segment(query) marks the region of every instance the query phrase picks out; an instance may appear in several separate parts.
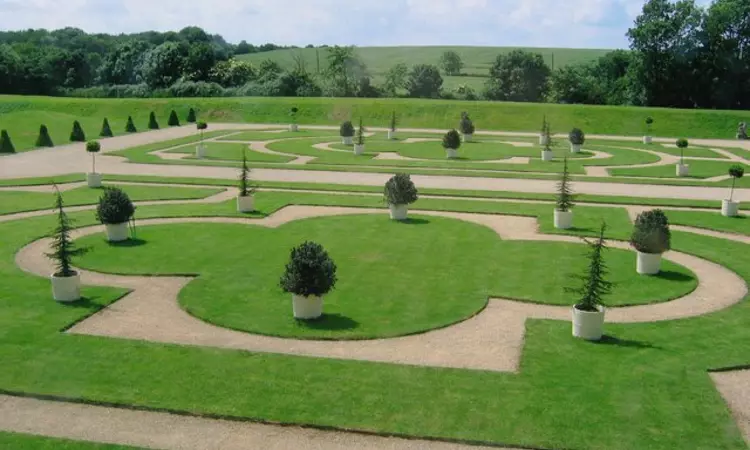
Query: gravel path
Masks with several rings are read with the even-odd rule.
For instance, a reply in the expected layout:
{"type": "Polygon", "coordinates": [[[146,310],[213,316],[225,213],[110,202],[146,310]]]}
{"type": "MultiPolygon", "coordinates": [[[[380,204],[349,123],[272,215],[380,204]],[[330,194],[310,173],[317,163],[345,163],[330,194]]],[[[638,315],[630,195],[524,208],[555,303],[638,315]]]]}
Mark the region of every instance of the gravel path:
{"type": "Polygon", "coordinates": [[[714,372],[709,374],[717,388],[729,407],[733,416],[745,438],[746,443],[750,446],[750,370],[736,370],[738,371],[720,372],[714,372]]]}

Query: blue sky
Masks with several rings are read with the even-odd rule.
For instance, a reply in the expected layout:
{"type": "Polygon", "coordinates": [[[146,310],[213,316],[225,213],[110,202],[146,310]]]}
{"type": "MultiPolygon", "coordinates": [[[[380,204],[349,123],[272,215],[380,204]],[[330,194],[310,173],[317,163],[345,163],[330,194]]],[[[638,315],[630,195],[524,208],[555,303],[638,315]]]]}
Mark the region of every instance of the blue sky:
{"type": "MultiPolygon", "coordinates": [[[[198,25],[212,33],[219,33],[231,42],[247,41],[253,43],[271,42],[289,45],[323,44],[372,45],[462,45],[602,48],[626,48],[628,44],[625,33],[642,8],[643,0],[202,0],[67,0],[62,3],[58,0],[0,0],[0,27],[7,29],[79,27],[89,32],[117,33],[150,30],[177,30],[188,25],[198,25]]],[[[711,0],[698,0],[703,5],[711,0]]]]}

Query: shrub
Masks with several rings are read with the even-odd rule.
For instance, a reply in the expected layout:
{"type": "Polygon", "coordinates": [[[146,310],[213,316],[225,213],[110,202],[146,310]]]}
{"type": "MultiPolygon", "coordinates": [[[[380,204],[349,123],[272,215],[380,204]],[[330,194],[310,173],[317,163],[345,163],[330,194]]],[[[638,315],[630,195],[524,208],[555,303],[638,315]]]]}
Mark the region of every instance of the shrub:
{"type": "Polygon", "coordinates": [[[360,145],[364,145],[365,141],[365,137],[364,134],[366,131],[363,125],[363,120],[360,116],[358,131],[357,129],[357,144],[360,145]]]}
{"type": "Polygon", "coordinates": [[[678,148],[683,149],[687,148],[689,144],[688,140],[684,138],[681,138],[676,141],[676,145],[678,148]]]}
{"type": "Polygon", "coordinates": [[[567,157],[565,157],[564,160],[563,172],[557,186],[558,188],[558,195],[556,200],[557,210],[563,212],[569,211],[573,205],[574,196],[570,185],[571,181],[570,176],[567,157]]]}
{"type": "Polygon", "coordinates": [[[729,176],[732,178],[732,183],[730,192],[730,196],[729,200],[732,201],[733,199],[733,192],[736,184],[736,180],[742,178],[744,175],[745,170],[743,166],[738,164],[735,164],[730,167],[728,171],[729,176]]]}
{"type": "Polygon", "coordinates": [[[105,187],[102,195],[99,200],[96,213],[97,220],[104,224],[118,224],[127,222],[133,215],[135,211],[135,207],[132,203],[127,194],[121,189],[113,187],[105,187]]]}
{"type": "Polygon", "coordinates": [[[603,252],[607,249],[604,238],[604,234],[606,229],[606,223],[602,223],[597,240],[592,242],[585,239],[583,240],[588,244],[590,252],[588,256],[589,262],[585,275],[576,276],[581,282],[581,287],[572,289],[569,288],[565,291],[576,293],[581,296],[577,303],[575,304],[575,308],[582,311],[596,312],[599,305],[603,305],[603,297],[610,293],[613,284],[605,279],[608,272],[603,256],[603,252]]]}
{"type": "Polygon", "coordinates": [[[397,127],[397,118],[395,110],[392,113],[390,121],[390,130],[393,132],[395,132],[397,127]]]}
{"type": "Polygon", "coordinates": [[[585,141],[585,135],[584,133],[581,129],[577,128],[573,128],[569,134],[569,139],[572,145],[583,145],[585,141]]]}
{"type": "Polygon", "coordinates": [[[475,130],[475,127],[467,112],[462,112],[459,126],[462,134],[473,134],[475,130]]]}
{"type": "Polygon", "coordinates": [[[171,126],[180,126],[180,124],[179,119],[175,110],[171,110],[168,120],[168,125],[171,126]]]}
{"type": "Polygon", "coordinates": [[[125,131],[128,133],[133,133],[137,132],[137,130],[135,126],[133,121],[132,116],[128,116],[128,118],[125,131]]]}
{"type": "Polygon", "coordinates": [[[637,216],[631,236],[630,241],[631,245],[639,252],[653,254],[659,254],[663,253],[671,248],[671,233],[667,216],[659,209],[643,212],[637,216]]]}
{"type": "Polygon", "coordinates": [[[7,130],[0,130],[0,153],[14,153],[15,149],[7,130]]]}
{"type": "Polygon", "coordinates": [[[159,129],[159,125],[156,119],[155,113],[151,111],[149,118],[148,128],[154,130],[159,129]]]}
{"type": "Polygon", "coordinates": [[[55,263],[56,271],[54,276],[63,277],[69,277],[75,275],[75,271],[72,268],[72,258],[83,254],[88,250],[84,248],[76,248],[70,234],[73,228],[72,222],[64,211],[63,199],[60,192],[56,190],[56,197],[55,208],[57,211],[57,225],[52,236],[51,252],[45,255],[55,263]]]}
{"type": "Polygon", "coordinates": [[[79,122],[75,119],[73,126],[70,136],[70,142],[85,142],[86,138],[85,139],[85,134],[79,122]]]}
{"type": "Polygon", "coordinates": [[[194,108],[191,107],[189,110],[186,120],[189,123],[195,123],[197,119],[196,114],[194,108]]]}
{"type": "Polygon", "coordinates": [[[39,134],[35,143],[37,147],[53,147],[54,145],[52,141],[47,128],[45,124],[40,126],[39,134]]]}
{"type": "Polygon", "coordinates": [[[297,113],[299,112],[299,108],[295,107],[292,107],[290,110],[290,114],[292,123],[296,123],[297,121],[297,113]]]}
{"type": "Polygon", "coordinates": [[[102,126],[101,130],[99,134],[100,137],[112,137],[113,135],[107,118],[105,117],[103,120],[102,126]]]}
{"type": "Polygon", "coordinates": [[[280,287],[286,292],[302,296],[320,296],[329,292],[334,288],[337,281],[336,272],[337,268],[335,263],[321,245],[313,242],[306,241],[299,246],[292,249],[289,262],[286,266],[285,271],[280,280],[280,287]]]}
{"type": "Polygon", "coordinates": [[[343,137],[353,137],[355,132],[354,127],[351,121],[346,121],[341,124],[340,129],[340,135],[343,137]]]}
{"type": "Polygon", "coordinates": [[[218,83],[198,81],[200,82],[188,81],[178,81],[165,89],[165,97],[188,97],[192,98],[199,97],[221,97],[225,95],[225,91],[218,83]]]}
{"type": "Polygon", "coordinates": [[[652,128],[652,124],[654,123],[654,119],[652,117],[648,116],[645,119],[646,128],[649,133],[651,132],[652,128]]]}
{"type": "Polygon", "coordinates": [[[461,145],[461,139],[459,134],[454,128],[445,134],[442,141],[442,146],[447,149],[458,149],[461,145]]]}
{"type": "Polygon", "coordinates": [[[408,174],[401,173],[395,175],[387,181],[384,187],[384,200],[387,204],[398,205],[410,204],[416,202],[418,198],[418,192],[416,187],[408,174]]]}

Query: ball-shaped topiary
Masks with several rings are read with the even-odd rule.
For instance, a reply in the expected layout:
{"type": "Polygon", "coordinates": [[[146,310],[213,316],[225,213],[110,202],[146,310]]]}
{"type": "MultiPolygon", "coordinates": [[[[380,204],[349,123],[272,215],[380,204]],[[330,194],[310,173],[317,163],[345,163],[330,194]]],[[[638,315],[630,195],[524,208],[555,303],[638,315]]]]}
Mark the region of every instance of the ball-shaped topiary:
{"type": "Polygon", "coordinates": [[[353,137],[355,133],[355,130],[353,125],[351,121],[346,121],[341,124],[340,129],[340,136],[343,137],[353,137]]]}
{"type": "Polygon", "coordinates": [[[105,187],[104,191],[99,200],[96,213],[97,220],[104,224],[118,224],[128,222],[135,212],[135,207],[125,192],[118,188],[112,187],[105,187]]]}
{"type": "Polygon", "coordinates": [[[390,205],[404,205],[416,202],[418,198],[418,192],[416,187],[410,178],[410,175],[403,173],[395,175],[387,181],[384,187],[384,201],[390,205]]]}
{"type": "Polygon", "coordinates": [[[743,177],[745,172],[745,171],[744,167],[738,164],[735,164],[730,167],[728,171],[728,175],[733,178],[735,179],[739,179],[743,177]]]}
{"type": "Polygon", "coordinates": [[[7,130],[0,130],[0,153],[15,153],[15,149],[7,130]]]}
{"type": "Polygon", "coordinates": [[[54,145],[49,134],[48,128],[43,123],[40,127],[39,134],[36,141],[35,145],[38,147],[53,147],[54,145]]]}
{"type": "Polygon", "coordinates": [[[671,235],[668,218],[660,209],[654,209],[656,210],[646,211],[637,216],[631,236],[630,243],[636,250],[643,253],[656,254],[660,254],[668,251],[671,247],[671,235]]]}
{"type": "Polygon", "coordinates": [[[86,143],[86,151],[90,153],[96,153],[100,151],[101,149],[101,145],[98,141],[94,140],[95,141],[90,141],[86,143]]]}
{"type": "Polygon", "coordinates": [[[191,107],[189,110],[186,120],[189,123],[195,123],[197,119],[196,113],[194,109],[194,108],[191,107]]]}
{"type": "Polygon", "coordinates": [[[280,280],[280,287],[286,292],[302,296],[322,296],[334,288],[337,281],[336,272],[337,266],[322,246],[314,242],[307,241],[299,246],[292,249],[290,259],[280,280]]]}
{"type": "Polygon", "coordinates": [[[585,135],[583,131],[581,129],[577,128],[573,128],[569,134],[569,139],[572,145],[583,145],[585,142],[585,135]]]}
{"type": "Polygon", "coordinates": [[[149,116],[149,119],[148,128],[153,130],[158,129],[159,129],[159,125],[156,119],[155,113],[151,112],[149,116]]]}
{"type": "Polygon", "coordinates": [[[179,126],[180,124],[179,119],[175,110],[171,110],[168,120],[168,125],[171,126],[179,126]]]}
{"type": "Polygon", "coordinates": [[[196,123],[196,128],[199,130],[204,130],[208,128],[208,127],[207,123],[203,121],[200,121],[196,123]]]}
{"type": "Polygon", "coordinates": [[[447,132],[444,136],[442,142],[442,146],[447,149],[458,149],[461,145],[461,138],[459,133],[454,129],[447,132]]]}
{"type": "Polygon", "coordinates": [[[647,116],[645,119],[646,126],[647,125],[651,126],[654,122],[654,120],[651,116],[647,116]]]}
{"type": "Polygon", "coordinates": [[[683,138],[679,138],[676,142],[676,147],[682,149],[684,149],[688,147],[689,145],[689,143],[687,139],[683,138]]]}
{"type": "Polygon", "coordinates": [[[472,120],[470,118],[468,113],[464,112],[463,111],[459,126],[462,134],[473,134],[475,131],[475,127],[472,120]]]}

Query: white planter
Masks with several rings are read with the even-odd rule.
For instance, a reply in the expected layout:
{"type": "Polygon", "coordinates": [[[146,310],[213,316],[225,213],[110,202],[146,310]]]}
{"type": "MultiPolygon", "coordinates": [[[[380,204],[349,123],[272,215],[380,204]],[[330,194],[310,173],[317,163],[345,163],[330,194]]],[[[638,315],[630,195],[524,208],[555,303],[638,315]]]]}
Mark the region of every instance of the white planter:
{"type": "Polygon", "coordinates": [[[389,204],[390,214],[391,219],[396,220],[404,220],[407,218],[408,210],[408,205],[402,204],[389,204]]]}
{"type": "Polygon", "coordinates": [[[446,149],[446,157],[450,159],[456,158],[458,157],[457,150],[458,149],[446,149]]]}
{"type": "Polygon", "coordinates": [[[119,242],[127,240],[129,236],[128,222],[124,222],[117,224],[105,224],[107,237],[108,241],[113,242],[119,242]]]}
{"type": "Polygon", "coordinates": [[[548,144],[546,136],[542,135],[540,135],[539,138],[539,145],[543,146],[548,144]]]}
{"type": "Polygon", "coordinates": [[[572,227],[573,215],[573,211],[568,211],[564,212],[556,209],[554,211],[554,227],[557,229],[569,229],[572,227]]]}
{"type": "Polygon", "coordinates": [[[660,267],[662,255],[659,253],[645,253],[638,251],[637,254],[637,273],[643,275],[652,275],[660,273],[660,267]]]}
{"type": "Polygon", "coordinates": [[[247,212],[251,212],[255,210],[254,205],[254,195],[249,195],[247,196],[237,196],[237,211],[243,213],[247,212]]]}
{"type": "Polygon", "coordinates": [[[574,337],[585,339],[585,340],[596,341],[601,339],[603,333],[603,329],[605,310],[603,306],[597,306],[598,312],[581,311],[574,306],[572,310],[572,333],[574,337]]]}
{"type": "Polygon", "coordinates": [[[205,149],[206,151],[205,145],[201,144],[199,144],[196,146],[196,150],[195,154],[197,158],[204,158],[205,156],[205,149]]]}
{"type": "Polygon", "coordinates": [[[473,134],[463,134],[463,142],[472,142],[473,138],[473,134]]]}
{"type": "Polygon", "coordinates": [[[97,188],[102,186],[102,174],[93,172],[91,172],[86,174],[86,178],[88,187],[93,188],[97,188]]]}
{"type": "Polygon", "coordinates": [[[292,295],[293,305],[293,310],[294,318],[306,320],[319,318],[322,314],[323,299],[319,296],[310,296],[292,295]]]}
{"type": "Polygon", "coordinates": [[[365,151],[365,144],[355,144],[354,147],[354,154],[357,155],[362,155],[365,151]]]}
{"type": "Polygon", "coordinates": [[[392,140],[396,139],[396,131],[389,130],[387,133],[387,136],[388,140],[392,140]]]}
{"type": "Polygon", "coordinates": [[[298,125],[296,124],[290,124],[289,127],[289,131],[292,132],[298,132],[298,125]]]}
{"type": "Polygon", "coordinates": [[[575,144],[571,144],[570,149],[572,153],[579,153],[581,150],[581,145],[575,144]]]}
{"type": "Polygon", "coordinates": [[[676,176],[681,177],[685,177],[689,175],[689,165],[685,164],[681,164],[679,163],[677,164],[676,165],[676,176]]]}
{"type": "Polygon", "coordinates": [[[643,139],[643,144],[651,144],[652,142],[652,137],[650,136],[644,136],[643,139]]]}
{"type": "Polygon", "coordinates": [[[542,161],[552,161],[553,159],[553,152],[551,151],[542,150],[541,153],[541,157],[542,161]]]}
{"type": "Polygon", "coordinates": [[[77,271],[72,277],[59,277],[54,274],[51,275],[52,292],[54,300],[61,302],[72,302],[80,299],[80,276],[77,271]]]}
{"type": "Polygon", "coordinates": [[[738,215],[740,202],[727,200],[722,200],[722,216],[729,217],[734,217],[738,215]]]}
{"type": "Polygon", "coordinates": [[[345,145],[353,145],[353,137],[342,137],[342,144],[345,145]]]}

